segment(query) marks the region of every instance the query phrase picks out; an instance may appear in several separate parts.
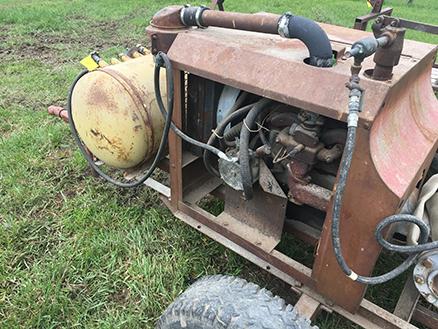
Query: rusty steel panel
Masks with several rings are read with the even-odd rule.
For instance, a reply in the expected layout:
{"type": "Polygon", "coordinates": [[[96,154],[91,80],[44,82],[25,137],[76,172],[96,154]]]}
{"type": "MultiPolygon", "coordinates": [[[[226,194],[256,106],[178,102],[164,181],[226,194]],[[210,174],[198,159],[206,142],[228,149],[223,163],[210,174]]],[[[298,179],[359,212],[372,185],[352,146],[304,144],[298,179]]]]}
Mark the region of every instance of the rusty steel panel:
{"type": "Polygon", "coordinates": [[[373,161],[380,176],[387,186],[400,198],[406,198],[412,184],[416,185],[421,178],[424,169],[427,169],[424,164],[436,151],[438,136],[438,103],[430,85],[430,68],[434,60],[434,56],[428,56],[422,65],[418,65],[409,77],[404,81],[392,92],[374,123],[371,132],[370,140],[371,156],[373,161]]]}
{"type": "MultiPolygon", "coordinates": [[[[364,129],[358,129],[356,149],[345,189],[340,224],[340,236],[342,244],[342,251],[346,261],[355,272],[365,276],[372,274],[373,269],[381,250],[380,246],[377,242],[374,234],[376,225],[386,216],[396,213],[400,205],[400,199],[392,192],[388,188],[381,179],[372,161],[369,146],[369,131],[364,129]]],[[[338,264],[334,254],[331,236],[332,208],[333,197],[325,219],[319,245],[316,252],[316,257],[313,268],[312,276],[316,281],[316,288],[318,292],[352,313],[356,312],[365,293],[366,285],[353,281],[343,273],[338,264]]]]}
{"type": "Polygon", "coordinates": [[[240,236],[244,236],[247,240],[260,248],[269,252],[272,251],[281,239],[285,217],[287,198],[264,192],[257,184],[254,189],[254,197],[250,200],[243,200],[241,191],[236,191],[228,187],[226,188],[225,199],[225,211],[217,217],[218,222],[225,226],[231,231],[240,236]]]}
{"type": "MultiPolygon", "coordinates": [[[[340,120],[346,120],[348,92],[344,83],[349,80],[351,61],[340,59],[333,68],[319,68],[303,64],[303,60],[308,56],[307,48],[298,40],[289,40],[274,35],[210,27],[211,28],[194,30],[178,35],[170,49],[168,54],[176,67],[210,79],[294,106],[340,120]]],[[[363,77],[361,84],[366,91],[364,98],[364,110],[361,114],[361,124],[367,126],[374,120],[392,86],[403,80],[408,72],[417,64],[415,59],[435,52],[435,46],[417,43],[418,48],[414,58],[401,56],[400,65],[394,68],[392,83],[384,83],[363,77]]],[[[340,28],[341,33],[333,38],[340,40],[361,38],[364,32],[348,30],[349,34],[344,33],[344,29],[340,28]]],[[[364,69],[371,69],[375,66],[371,57],[363,63],[364,69]]],[[[339,28],[330,26],[329,37],[339,28]]]]}

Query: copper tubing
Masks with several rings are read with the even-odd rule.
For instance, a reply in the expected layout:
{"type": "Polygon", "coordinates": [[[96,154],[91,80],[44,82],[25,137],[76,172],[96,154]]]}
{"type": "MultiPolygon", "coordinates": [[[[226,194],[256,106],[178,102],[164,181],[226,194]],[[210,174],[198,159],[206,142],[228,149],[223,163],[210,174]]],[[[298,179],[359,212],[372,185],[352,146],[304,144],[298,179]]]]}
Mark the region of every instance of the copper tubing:
{"type": "Polygon", "coordinates": [[[251,14],[230,12],[226,12],[210,10],[205,10],[202,15],[202,23],[206,26],[213,26],[234,29],[274,34],[278,34],[278,20],[282,16],[268,13],[261,13],[251,14]]]}

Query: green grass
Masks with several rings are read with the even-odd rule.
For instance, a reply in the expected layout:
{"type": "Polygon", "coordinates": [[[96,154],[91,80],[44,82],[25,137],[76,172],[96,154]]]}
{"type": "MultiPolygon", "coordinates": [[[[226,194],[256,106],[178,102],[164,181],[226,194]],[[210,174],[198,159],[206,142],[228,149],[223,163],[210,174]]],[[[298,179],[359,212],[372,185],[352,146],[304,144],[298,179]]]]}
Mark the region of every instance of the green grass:
{"type": "MultiPolygon", "coordinates": [[[[67,327],[106,328],[152,328],[156,320],[169,303],[196,278],[205,274],[224,273],[239,275],[266,286],[287,297],[285,285],[228,250],[176,220],[158,201],[157,195],[146,189],[119,190],[91,177],[85,162],[75,147],[67,126],[57,119],[46,115],[46,107],[52,104],[64,105],[69,84],[80,69],[78,61],[95,48],[108,57],[140,42],[147,43],[144,30],[154,12],[168,4],[187,2],[142,0],[112,1],[48,1],[0,0],[0,328],[54,328],[67,327]]],[[[287,10],[329,23],[350,26],[354,17],[368,11],[364,1],[302,1],[256,0],[234,1],[228,0],[225,4],[228,10],[252,12],[265,11],[281,13],[287,10]]],[[[385,2],[395,8],[394,14],[410,19],[437,24],[438,4],[435,0],[416,0],[410,7],[402,0],[385,2]]],[[[384,298],[376,289],[370,290],[369,297],[390,307],[400,282],[384,287],[384,298]]],[[[321,315],[316,322],[321,328],[352,328],[350,323],[335,315],[321,315]]],[[[410,33],[407,37],[438,44],[438,38],[421,33],[410,33]]],[[[294,254],[300,255],[300,244],[292,244],[294,254]]]]}

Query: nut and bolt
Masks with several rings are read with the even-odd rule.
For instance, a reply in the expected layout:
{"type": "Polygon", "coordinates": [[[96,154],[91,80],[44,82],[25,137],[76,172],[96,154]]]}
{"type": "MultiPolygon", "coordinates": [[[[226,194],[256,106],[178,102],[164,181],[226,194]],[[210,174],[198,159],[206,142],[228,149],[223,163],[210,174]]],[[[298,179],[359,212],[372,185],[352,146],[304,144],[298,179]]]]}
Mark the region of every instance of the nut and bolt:
{"type": "Polygon", "coordinates": [[[418,284],[424,284],[424,282],[425,282],[423,277],[419,275],[416,275],[415,278],[415,282],[418,284]]]}

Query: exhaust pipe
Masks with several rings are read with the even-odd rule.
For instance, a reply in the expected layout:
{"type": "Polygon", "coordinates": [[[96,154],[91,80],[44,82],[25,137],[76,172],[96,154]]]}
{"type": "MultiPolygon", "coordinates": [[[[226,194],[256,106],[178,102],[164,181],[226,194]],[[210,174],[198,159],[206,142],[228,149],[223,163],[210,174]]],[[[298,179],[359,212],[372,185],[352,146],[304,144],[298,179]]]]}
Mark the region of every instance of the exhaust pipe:
{"type": "Polygon", "coordinates": [[[282,15],[278,15],[266,13],[249,14],[228,12],[214,11],[202,6],[198,7],[187,7],[183,7],[180,12],[180,19],[183,25],[188,26],[196,26],[201,28],[205,28],[211,26],[273,34],[277,34],[283,37],[302,41],[306,46],[309,52],[309,57],[306,61],[307,64],[319,67],[331,67],[333,64],[333,54],[331,45],[327,35],[323,29],[314,21],[304,17],[299,16],[295,16],[290,13],[286,13],[282,15]]]}

